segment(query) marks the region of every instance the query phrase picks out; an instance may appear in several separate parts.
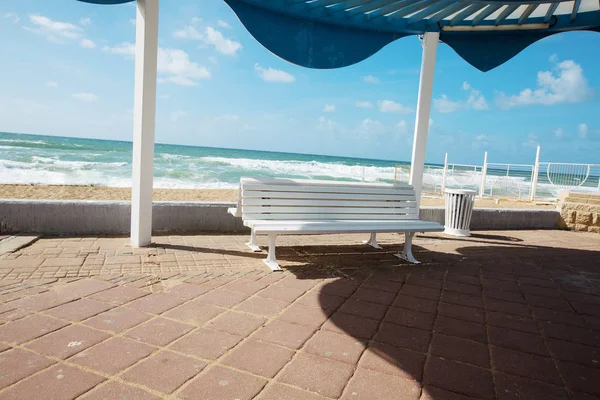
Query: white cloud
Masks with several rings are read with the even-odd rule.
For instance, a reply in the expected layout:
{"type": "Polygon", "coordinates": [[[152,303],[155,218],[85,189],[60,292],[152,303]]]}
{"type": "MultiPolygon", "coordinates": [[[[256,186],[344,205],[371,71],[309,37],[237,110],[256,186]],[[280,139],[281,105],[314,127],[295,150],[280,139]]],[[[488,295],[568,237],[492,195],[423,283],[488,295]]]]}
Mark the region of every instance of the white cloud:
{"type": "Polygon", "coordinates": [[[12,20],[12,22],[16,24],[17,23],[20,21],[20,18],[18,14],[14,12],[5,12],[7,13],[0,14],[0,17],[12,20]]]}
{"type": "Polygon", "coordinates": [[[136,25],[136,18],[133,18],[129,19],[130,24],[134,26],[136,25]]]}
{"type": "Polygon", "coordinates": [[[357,101],[355,104],[356,107],[366,109],[370,109],[374,107],[372,103],[367,101],[357,101]]]}
{"type": "Polygon", "coordinates": [[[377,84],[380,83],[380,80],[376,77],[372,75],[368,75],[363,77],[363,81],[367,83],[377,84]]]}
{"type": "Polygon", "coordinates": [[[521,144],[525,147],[527,147],[535,148],[539,145],[538,141],[538,138],[534,133],[530,133],[528,136],[526,141],[521,144]]]}
{"type": "Polygon", "coordinates": [[[443,94],[438,99],[434,99],[434,107],[438,112],[445,113],[451,113],[463,109],[487,110],[489,107],[484,96],[477,90],[472,87],[469,83],[465,81],[461,88],[469,93],[468,99],[464,101],[453,101],[449,99],[447,95],[443,94]]]}
{"type": "Polygon", "coordinates": [[[217,51],[226,55],[235,55],[243,47],[240,43],[224,37],[221,32],[209,26],[205,28],[204,32],[200,32],[193,26],[189,25],[180,30],[174,32],[173,35],[176,38],[198,40],[208,45],[214,46],[217,51]]]}
{"type": "Polygon", "coordinates": [[[579,135],[582,139],[586,139],[588,136],[588,134],[589,130],[587,124],[583,123],[582,123],[578,125],[578,131],[579,135]]]}
{"type": "Polygon", "coordinates": [[[336,129],[337,125],[337,123],[333,120],[325,118],[327,117],[322,116],[318,118],[318,122],[317,129],[325,131],[332,131],[336,129]]]}
{"type": "Polygon", "coordinates": [[[405,120],[401,120],[397,125],[398,131],[401,133],[407,133],[408,131],[407,124],[405,120]]]}
{"type": "Polygon", "coordinates": [[[91,19],[89,18],[82,18],[79,20],[79,24],[83,26],[86,26],[90,24],[91,23],[91,19]]]}
{"type": "Polygon", "coordinates": [[[214,117],[214,120],[219,121],[236,121],[240,120],[240,117],[236,115],[230,114],[223,114],[214,117]]]}
{"type": "Polygon", "coordinates": [[[489,139],[487,135],[481,134],[476,136],[475,135],[474,141],[472,144],[473,148],[479,149],[480,148],[485,147],[489,145],[489,139]]]}
{"type": "Polygon", "coordinates": [[[413,112],[412,108],[404,106],[391,100],[381,100],[377,102],[380,112],[406,114],[413,112]]]}
{"type": "Polygon", "coordinates": [[[98,100],[98,96],[92,93],[75,93],[71,96],[76,99],[87,102],[93,102],[97,100],[98,100]]]}
{"type": "Polygon", "coordinates": [[[31,14],[29,18],[34,27],[25,27],[25,29],[37,34],[44,36],[50,41],[57,43],[64,43],[64,39],[79,39],[82,35],[83,29],[73,24],[69,23],[54,21],[44,16],[37,14],[31,14]]]}
{"type": "Polygon", "coordinates": [[[46,87],[52,88],[56,88],[58,87],[58,83],[54,81],[50,81],[46,82],[46,87]]]}
{"type": "Polygon", "coordinates": [[[539,71],[537,75],[537,88],[533,89],[527,88],[523,90],[517,95],[508,96],[501,92],[497,99],[498,104],[505,109],[535,104],[550,105],[565,103],[574,103],[581,102],[591,97],[592,92],[584,75],[581,66],[572,60],[567,60],[557,63],[557,59],[555,55],[549,59],[555,64],[555,71],[539,71]]]}
{"type": "Polygon", "coordinates": [[[229,29],[231,29],[232,28],[230,24],[224,21],[219,19],[217,22],[217,25],[222,28],[229,29]]]}
{"type": "Polygon", "coordinates": [[[336,106],[332,104],[326,104],[324,107],[323,111],[326,112],[334,112],[336,108],[336,106]]]}
{"type": "Polygon", "coordinates": [[[555,133],[555,137],[558,138],[562,138],[564,136],[564,132],[562,128],[557,128],[554,133],[555,133]]]}
{"type": "Polygon", "coordinates": [[[261,79],[268,82],[287,83],[291,83],[295,81],[295,77],[292,75],[284,71],[271,68],[272,67],[266,68],[266,69],[262,67],[257,63],[254,68],[256,72],[257,72],[261,79]]]}
{"type": "Polygon", "coordinates": [[[192,17],[191,22],[193,24],[198,24],[198,23],[202,22],[202,18],[196,17],[192,17]]]}
{"type": "Polygon", "coordinates": [[[385,125],[380,121],[367,118],[362,121],[359,129],[363,134],[370,135],[379,134],[385,131],[385,125]]]}
{"type": "Polygon", "coordinates": [[[186,116],[187,116],[187,112],[180,110],[175,111],[171,112],[170,116],[170,120],[173,122],[177,122],[178,121],[182,118],[186,116]]]}
{"type": "MultiPolygon", "coordinates": [[[[179,49],[159,48],[158,51],[157,67],[159,76],[158,83],[172,83],[183,86],[197,86],[200,79],[209,79],[211,75],[207,68],[191,61],[188,54],[184,51],[179,49]]],[[[129,58],[135,56],[135,45],[129,42],[125,42],[113,47],[106,46],[102,49],[108,53],[126,56],[129,58]]]]}
{"type": "Polygon", "coordinates": [[[96,47],[96,43],[91,40],[87,39],[81,39],[79,43],[81,47],[86,48],[92,48],[96,47]]]}

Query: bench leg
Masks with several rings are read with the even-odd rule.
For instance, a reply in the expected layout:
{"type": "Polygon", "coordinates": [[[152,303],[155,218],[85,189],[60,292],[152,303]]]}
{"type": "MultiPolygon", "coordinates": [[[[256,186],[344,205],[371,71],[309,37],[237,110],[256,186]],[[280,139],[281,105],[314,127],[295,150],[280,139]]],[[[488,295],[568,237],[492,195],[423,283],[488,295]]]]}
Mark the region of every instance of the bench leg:
{"type": "Polygon", "coordinates": [[[268,248],[268,255],[264,262],[271,270],[276,271],[280,271],[281,269],[278,264],[276,258],[275,252],[276,244],[276,235],[274,234],[269,234],[268,239],[269,239],[268,248]]]}
{"type": "Polygon", "coordinates": [[[252,227],[251,232],[250,241],[245,244],[254,252],[260,252],[261,250],[259,246],[257,244],[256,235],[254,230],[252,227]]]}
{"type": "Polygon", "coordinates": [[[377,242],[376,237],[376,233],[371,233],[369,240],[362,242],[376,249],[382,249],[382,248],[377,242]]]}
{"type": "Polygon", "coordinates": [[[398,258],[406,260],[412,263],[419,264],[420,262],[415,259],[412,253],[412,240],[415,233],[413,232],[406,232],[405,235],[405,242],[403,250],[401,254],[393,254],[398,258]]]}

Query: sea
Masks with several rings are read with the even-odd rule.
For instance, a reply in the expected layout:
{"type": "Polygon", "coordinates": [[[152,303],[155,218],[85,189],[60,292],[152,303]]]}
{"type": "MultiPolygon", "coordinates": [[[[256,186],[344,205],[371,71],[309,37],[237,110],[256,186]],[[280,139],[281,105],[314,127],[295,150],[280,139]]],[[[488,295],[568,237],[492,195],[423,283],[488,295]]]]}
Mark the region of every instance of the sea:
{"type": "MultiPolygon", "coordinates": [[[[154,188],[207,189],[236,189],[242,176],[366,182],[408,182],[410,162],[276,152],[164,144],[155,144],[154,188]]],[[[123,141],[88,139],[0,132],[0,184],[97,185],[115,187],[131,187],[132,143],[123,141]]],[[[486,194],[494,197],[527,198],[531,185],[532,168],[514,166],[508,171],[506,166],[495,165],[488,168],[486,182],[486,194]]],[[[453,164],[447,173],[445,187],[479,189],[482,171],[480,166],[453,164]]],[[[440,194],[443,177],[443,164],[426,164],[424,180],[424,194],[440,194]]],[[[544,174],[540,174],[537,195],[543,198],[555,198],[561,189],[548,180],[544,174]]],[[[595,191],[595,184],[591,183],[587,189],[595,191]]]]}

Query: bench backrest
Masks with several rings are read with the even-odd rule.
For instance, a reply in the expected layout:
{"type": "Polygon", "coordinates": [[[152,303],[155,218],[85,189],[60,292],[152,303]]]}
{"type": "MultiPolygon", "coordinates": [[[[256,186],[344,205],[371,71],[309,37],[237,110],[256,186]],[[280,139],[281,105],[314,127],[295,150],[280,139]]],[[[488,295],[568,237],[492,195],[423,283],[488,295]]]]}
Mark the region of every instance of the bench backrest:
{"type": "Polygon", "coordinates": [[[401,184],[396,185],[347,182],[282,179],[273,179],[241,178],[240,195],[237,212],[244,220],[300,220],[304,221],[317,220],[418,220],[418,214],[413,186],[401,184]]]}

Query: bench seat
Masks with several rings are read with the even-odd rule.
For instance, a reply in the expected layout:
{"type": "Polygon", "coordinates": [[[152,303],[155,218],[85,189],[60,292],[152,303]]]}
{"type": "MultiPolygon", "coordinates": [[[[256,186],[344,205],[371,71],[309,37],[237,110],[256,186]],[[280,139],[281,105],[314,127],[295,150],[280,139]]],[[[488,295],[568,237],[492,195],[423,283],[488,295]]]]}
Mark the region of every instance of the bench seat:
{"type": "Polygon", "coordinates": [[[404,232],[406,238],[403,252],[397,256],[416,263],[411,251],[413,235],[417,232],[432,232],[443,231],[443,226],[437,223],[419,220],[414,191],[411,185],[396,185],[304,180],[242,178],[240,182],[240,195],[237,206],[228,210],[230,214],[242,218],[244,225],[251,228],[251,237],[247,245],[254,251],[261,251],[256,242],[256,234],[264,234],[269,236],[269,251],[265,263],[273,270],[279,270],[275,255],[276,237],[282,234],[307,235],[322,234],[371,233],[370,239],[364,242],[376,248],[381,248],[376,242],[376,233],[393,232],[404,232]]]}

